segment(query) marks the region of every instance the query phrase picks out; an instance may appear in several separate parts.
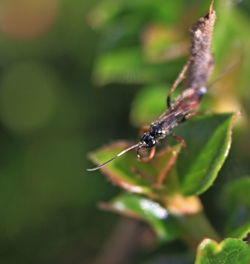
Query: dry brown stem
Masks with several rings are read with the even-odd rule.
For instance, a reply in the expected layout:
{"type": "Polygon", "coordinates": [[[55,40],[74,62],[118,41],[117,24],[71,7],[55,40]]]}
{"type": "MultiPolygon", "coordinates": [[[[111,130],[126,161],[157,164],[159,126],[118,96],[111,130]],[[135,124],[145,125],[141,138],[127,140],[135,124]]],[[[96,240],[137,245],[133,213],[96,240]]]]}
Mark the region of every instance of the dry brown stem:
{"type": "Polygon", "coordinates": [[[213,0],[212,2],[209,11],[206,15],[202,17],[192,26],[191,31],[191,39],[192,41],[190,53],[190,59],[191,63],[190,63],[188,71],[186,85],[185,83],[186,88],[191,88],[198,89],[202,87],[206,87],[207,82],[210,75],[213,69],[213,57],[211,53],[211,44],[214,25],[216,17],[216,14],[213,8],[213,0]]]}

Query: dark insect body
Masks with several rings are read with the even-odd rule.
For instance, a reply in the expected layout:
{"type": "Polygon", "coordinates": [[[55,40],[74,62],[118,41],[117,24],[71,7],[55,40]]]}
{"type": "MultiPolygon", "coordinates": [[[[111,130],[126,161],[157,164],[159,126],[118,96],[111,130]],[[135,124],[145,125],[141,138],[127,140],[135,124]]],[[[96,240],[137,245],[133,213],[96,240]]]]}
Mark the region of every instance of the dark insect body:
{"type": "Polygon", "coordinates": [[[194,89],[190,88],[190,89],[184,91],[160,117],[150,125],[149,130],[142,135],[140,142],[142,147],[151,148],[157,144],[159,140],[163,139],[169,135],[173,135],[172,129],[177,126],[195,114],[199,105],[202,96],[206,93],[206,89],[207,88],[203,87],[199,89],[194,89]]]}
{"type": "Polygon", "coordinates": [[[139,142],[124,150],[111,159],[96,167],[91,169],[86,169],[89,171],[94,171],[99,169],[132,149],[137,149],[137,155],[140,160],[144,162],[151,160],[154,156],[157,143],[169,136],[173,136],[179,142],[184,143],[184,140],[174,134],[173,129],[183,122],[196,114],[201,100],[207,89],[206,90],[207,81],[213,69],[213,58],[210,51],[213,27],[215,20],[215,12],[213,9],[213,1],[212,1],[209,12],[195,23],[191,29],[192,42],[191,49],[191,54],[189,59],[171,88],[167,97],[167,109],[160,115],[158,119],[153,122],[149,126],[145,128],[139,142]],[[185,84],[185,88],[179,96],[171,103],[171,95],[184,78],[187,72],[187,79],[185,84]],[[148,157],[144,158],[141,157],[140,152],[143,149],[148,149],[149,153],[148,157]]]}
{"type": "Polygon", "coordinates": [[[158,142],[168,136],[174,136],[178,142],[183,142],[183,140],[177,136],[174,135],[172,130],[177,126],[195,114],[200,103],[201,97],[206,93],[206,89],[207,88],[203,87],[199,89],[193,89],[191,88],[183,91],[181,95],[177,97],[174,101],[163,114],[159,116],[159,118],[150,125],[146,132],[144,132],[140,139],[139,143],[136,144],[124,150],[114,157],[99,166],[91,169],[86,169],[89,171],[94,171],[99,169],[108,163],[112,161],[127,152],[133,149],[137,149],[137,156],[142,160],[140,161],[146,162],[153,158],[155,151],[155,147],[158,142]],[[142,148],[150,149],[150,153],[148,157],[141,159],[139,152],[142,148]]]}

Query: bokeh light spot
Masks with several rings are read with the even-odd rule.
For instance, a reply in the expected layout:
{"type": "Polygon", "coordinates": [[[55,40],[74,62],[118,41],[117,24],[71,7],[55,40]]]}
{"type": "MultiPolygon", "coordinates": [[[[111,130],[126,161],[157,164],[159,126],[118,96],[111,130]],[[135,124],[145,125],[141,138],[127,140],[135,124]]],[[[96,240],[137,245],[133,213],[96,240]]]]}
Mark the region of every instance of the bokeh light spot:
{"type": "Polygon", "coordinates": [[[60,81],[56,74],[41,64],[30,62],[18,64],[7,70],[3,76],[0,88],[0,116],[1,120],[6,126],[9,129],[16,133],[25,134],[42,127],[52,118],[55,109],[57,92],[61,82],[60,81]]]}
{"type": "Polygon", "coordinates": [[[47,31],[53,24],[57,16],[58,6],[59,5],[58,0],[2,0],[0,3],[0,29],[10,37],[16,39],[28,39],[33,38],[47,31]]]}

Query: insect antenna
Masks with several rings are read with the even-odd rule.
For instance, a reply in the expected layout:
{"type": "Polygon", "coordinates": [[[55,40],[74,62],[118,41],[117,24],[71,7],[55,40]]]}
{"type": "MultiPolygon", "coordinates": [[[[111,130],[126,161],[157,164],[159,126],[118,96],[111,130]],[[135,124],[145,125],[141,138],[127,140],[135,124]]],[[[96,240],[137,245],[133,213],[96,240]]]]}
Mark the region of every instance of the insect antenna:
{"type": "Polygon", "coordinates": [[[225,68],[214,80],[212,80],[208,86],[208,88],[212,87],[214,84],[222,78],[229,72],[233,70],[235,66],[238,66],[236,65],[240,62],[238,60],[234,62],[225,68]]]}
{"type": "Polygon", "coordinates": [[[98,170],[107,164],[111,162],[117,158],[121,156],[127,152],[131,150],[141,146],[141,143],[140,142],[136,144],[129,147],[125,149],[109,160],[96,167],[88,169],[85,170],[90,171],[94,171],[98,170]]]}

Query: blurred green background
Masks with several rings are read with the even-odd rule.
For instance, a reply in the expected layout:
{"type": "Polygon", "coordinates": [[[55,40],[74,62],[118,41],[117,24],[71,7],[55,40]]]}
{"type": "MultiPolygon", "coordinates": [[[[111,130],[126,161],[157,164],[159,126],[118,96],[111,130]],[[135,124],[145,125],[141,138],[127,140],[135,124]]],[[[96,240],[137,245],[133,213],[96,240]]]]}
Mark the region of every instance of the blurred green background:
{"type": "MultiPolygon", "coordinates": [[[[134,140],[137,136],[137,129],[130,124],[130,110],[136,95],[143,87],[154,85],[171,84],[185,59],[185,42],[188,46],[188,27],[207,10],[209,1],[195,1],[173,0],[155,1],[127,1],[55,0],[0,0],[0,138],[1,142],[0,177],[0,263],[91,263],[105,244],[119,217],[99,210],[96,204],[102,200],[107,200],[119,191],[106,180],[99,172],[87,173],[85,169],[94,165],[85,158],[88,152],[115,139],[129,139],[134,140]],[[162,32],[165,27],[148,28],[148,40],[143,48],[147,55],[147,65],[138,59],[138,47],[142,40],[142,33],[153,21],[170,28],[166,37],[162,32]],[[173,58],[167,58],[164,66],[159,62],[158,53],[167,45],[164,41],[172,43],[180,42],[180,52],[173,58]],[[163,41],[164,45],[153,42],[154,37],[163,41]],[[121,56],[113,56],[116,50],[121,56]]],[[[250,144],[247,136],[249,132],[248,123],[250,97],[246,86],[249,70],[242,75],[242,68],[238,68],[234,81],[240,79],[240,86],[215,90],[213,89],[206,105],[216,110],[234,111],[236,102],[231,99],[236,97],[239,104],[244,106],[243,110],[246,117],[234,149],[239,150],[241,154],[230,155],[229,160],[221,173],[225,175],[223,179],[246,175],[249,171],[250,144]],[[228,100],[222,102],[215,97],[228,95],[228,100]]],[[[228,25],[234,26],[223,28],[223,13],[219,14],[220,33],[216,34],[219,51],[227,49],[227,58],[246,56],[249,60],[244,65],[250,65],[250,58],[238,51],[250,50],[249,32],[250,1],[234,1],[233,4],[239,16],[233,20],[227,17],[228,25]],[[229,49],[228,40],[233,36],[236,40],[229,49]]],[[[211,210],[206,213],[212,218],[218,211],[213,205],[213,199],[209,198],[221,183],[219,179],[210,194],[204,196],[205,206],[210,206],[211,210]]],[[[229,60],[223,58],[221,52],[216,52],[219,66],[215,73],[221,72],[229,60]]],[[[160,95],[160,99],[164,105],[166,100],[160,95]]],[[[217,222],[219,228],[223,218],[217,222]]],[[[226,78],[225,82],[230,82],[231,78],[226,78]]],[[[132,123],[139,123],[134,120],[132,115],[132,123]]]]}

